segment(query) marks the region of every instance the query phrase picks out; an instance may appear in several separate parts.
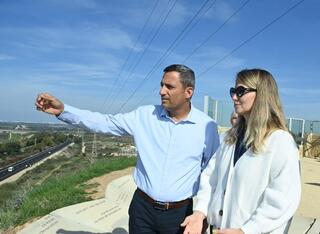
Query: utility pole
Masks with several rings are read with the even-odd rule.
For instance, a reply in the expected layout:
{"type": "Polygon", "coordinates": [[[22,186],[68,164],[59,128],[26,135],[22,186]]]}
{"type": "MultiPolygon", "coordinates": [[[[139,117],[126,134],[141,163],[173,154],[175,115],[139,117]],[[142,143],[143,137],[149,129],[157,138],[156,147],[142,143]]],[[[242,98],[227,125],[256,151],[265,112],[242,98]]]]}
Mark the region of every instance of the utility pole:
{"type": "Polygon", "coordinates": [[[9,135],[9,140],[11,140],[12,136],[12,132],[10,130],[9,135]]]}
{"type": "Polygon", "coordinates": [[[94,163],[93,162],[97,157],[97,152],[96,137],[96,133],[94,133],[92,147],[92,152],[90,160],[90,163],[94,163]]]}
{"type": "Polygon", "coordinates": [[[81,148],[81,153],[84,154],[85,154],[85,150],[84,137],[84,133],[85,132],[81,131],[81,137],[82,141],[81,148]]]}

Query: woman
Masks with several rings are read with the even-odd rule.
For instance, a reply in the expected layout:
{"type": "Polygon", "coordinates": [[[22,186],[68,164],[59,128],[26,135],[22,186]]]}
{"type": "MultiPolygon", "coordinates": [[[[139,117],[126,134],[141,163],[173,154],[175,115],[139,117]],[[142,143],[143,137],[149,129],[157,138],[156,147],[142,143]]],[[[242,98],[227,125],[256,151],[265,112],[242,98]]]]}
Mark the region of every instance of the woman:
{"type": "Polygon", "coordinates": [[[202,226],[205,218],[217,234],[237,234],[243,233],[247,234],[264,233],[286,233],[291,219],[299,205],[301,189],[299,167],[299,155],[295,142],[285,126],[285,120],[275,80],[269,72],[261,69],[241,70],[237,75],[235,88],[230,88],[230,94],[234,104],[234,108],[239,118],[235,125],[227,132],[219,148],[201,177],[201,182],[193,215],[187,217],[182,224],[185,228],[184,234],[201,233],[202,226]]]}
{"type": "Polygon", "coordinates": [[[230,118],[230,122],[231,126],[234,126],[236,124],[238,117],[238,115],[234,110],[231,114],[230,118]]]}

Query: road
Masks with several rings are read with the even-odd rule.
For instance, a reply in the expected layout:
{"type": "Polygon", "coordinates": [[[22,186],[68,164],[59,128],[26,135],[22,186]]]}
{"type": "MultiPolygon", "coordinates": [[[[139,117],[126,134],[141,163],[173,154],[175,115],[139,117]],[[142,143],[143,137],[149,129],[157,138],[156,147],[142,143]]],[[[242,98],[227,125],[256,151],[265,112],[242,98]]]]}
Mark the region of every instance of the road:
{"type": "Polygon", "coordinates": [[[69,140],[65,142],[56,146],[49,148],[39,153],[30,156],[24,159],[13,164],[12,164],[0,169],[0,181],[4,181],[3,180],[12,176],[19,172],[44,159],[73,143],[73,142],[69,140]]]}

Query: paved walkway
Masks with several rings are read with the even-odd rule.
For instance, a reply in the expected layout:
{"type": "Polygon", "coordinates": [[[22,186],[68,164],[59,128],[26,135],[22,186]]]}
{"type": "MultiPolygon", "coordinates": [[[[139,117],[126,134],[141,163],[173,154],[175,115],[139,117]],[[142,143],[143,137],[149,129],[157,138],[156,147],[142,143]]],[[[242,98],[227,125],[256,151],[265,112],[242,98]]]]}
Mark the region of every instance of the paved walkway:
{"type": "Polygon", "coordinates": [[[315,159],[307,158],[301,158],[301,172],[302,188],[302,192],[301,201],[298,209],[294,217],[290,230],[292,234],[306,233],[309,234],[320,234],[320,161],[315,159]]]}
{"type": "MultiPolygon", "coordinates": [[[[91,233],[118,234],[128,234],[128,216],[127,212],[130,201],[136,186],[133,181],[131,175],[126,175],[111,182],[106,189],[106,194],[104,198],[74,205],[57,210],[27,226],[17,233],[24,234],[57,234],[78,233],[87,234],[91,233]]],[[[320,234],[320,162],[313,159],[303,158],[301,160],[302,186],[302,197],[300,206],[293,219],[289,234],[301,234],[305,233],[312,234],[320,234]]]]}
{"type": "Polygon", "coordinates": [[[56,210],[19,231],[20,234],[64,234],[79,233],[83,234],[96,233],[113,234],[111,233],[124,234],[128,234],[128,216],[127,211],[136,186],[133,181],[131,175],[127,175],[116,180],[109,184],[106,191],[106,197],[101,199],[82,203],[70,206],[56,210]]]}
{"type": "Polygon", "coordinates": [[[314,159],[308,158],[301,158],[301,164],[302,186],[302,196],[301,200],[300,205],[297,212],[300,216],[309,217],[315,217],[320,219],[320,161],[314,159]]]}

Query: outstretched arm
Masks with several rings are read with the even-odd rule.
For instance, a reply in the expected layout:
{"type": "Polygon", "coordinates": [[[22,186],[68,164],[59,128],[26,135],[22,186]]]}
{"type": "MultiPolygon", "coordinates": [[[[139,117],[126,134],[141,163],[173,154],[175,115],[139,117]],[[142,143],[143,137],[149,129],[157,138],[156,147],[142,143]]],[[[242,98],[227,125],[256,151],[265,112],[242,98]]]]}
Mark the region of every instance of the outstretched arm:
{"type": "MultiPolygon", "coordinates": [[[[133,129],[137,124],[137,120],[136,115],[139,115],[138,111],[142,109],[141,108],[131,112],[123,114],[118,114],[114,115],[108,114],[103,114],[98,112],[94,112],[87,110],[82,110],[68,105],[63,103],[55,97],[47,93],[42,93],[37,96],[35,104],[38,110],[49,114],[54,115],[60,120],[71,125],[87,129],[94,132],[107,133],[119,136],[122,135],[133,135],[134,130],[133,129]]],[[[145,108],[141,111],[145,114],[145,108]]]]}
{"type": "Polygon", "coordinates": [[[53,115],[60,115],[64,110],[64,105],[60,100],[53,96],[47,93],[42,93],[37,96],[35,104],[37,108],[38,111],[40,111],[53,115]]]}

